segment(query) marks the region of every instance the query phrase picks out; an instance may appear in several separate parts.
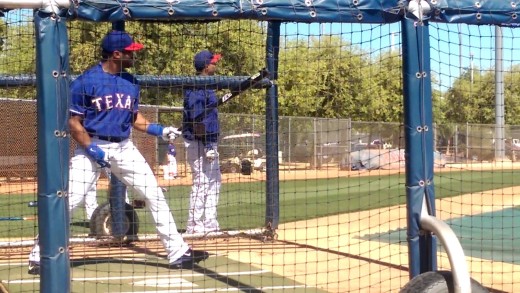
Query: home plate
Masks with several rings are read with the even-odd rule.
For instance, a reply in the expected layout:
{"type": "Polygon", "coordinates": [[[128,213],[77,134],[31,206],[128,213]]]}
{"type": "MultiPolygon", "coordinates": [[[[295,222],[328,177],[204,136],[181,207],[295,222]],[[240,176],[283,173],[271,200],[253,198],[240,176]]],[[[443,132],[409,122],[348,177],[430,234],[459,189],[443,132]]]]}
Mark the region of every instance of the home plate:
{"type": "Polygon", "coordinates": [[[197,285],[182,278],[163,278],[159,279],[149,279],[141,281],[135,282],[132,284],[140,286],[161,287],[192,287],[197,286],[197,285]]]}

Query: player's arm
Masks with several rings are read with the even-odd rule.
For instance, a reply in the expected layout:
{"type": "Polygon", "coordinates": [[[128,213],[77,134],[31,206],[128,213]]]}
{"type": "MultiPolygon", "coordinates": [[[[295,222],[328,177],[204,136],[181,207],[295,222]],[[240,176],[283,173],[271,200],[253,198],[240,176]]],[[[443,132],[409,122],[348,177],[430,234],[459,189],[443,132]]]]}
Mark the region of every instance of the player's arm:
{"type": "Polygon", "coordinates": [[[161,124],[151,123],[138,111],[134,116],[134,122],[133,126],[135,130],[141,131],[154,136],[161,137],[166,141],[173,140],[177,137],[180,133],[178,129],[174,127],[165,127],[161,124]]]}
{"type": "Polygon", "coordinates": [[[86,148],[86,147],[90,145],[91,141],[91,139],[87,132],[83,126],[82,121],[83,123],[83,117],[79,115],[74,115],[69,118],[68,123],[68,124],[72,138],[80,145],[86,148]]]}
{"type": "Polygon", "coordinates": [[[147,129],[151,123],[139,112],[138,111],[135,115],[134,113],[134,123],[133,128],[137,130],[142,132],[146,132],[147,129]]]}

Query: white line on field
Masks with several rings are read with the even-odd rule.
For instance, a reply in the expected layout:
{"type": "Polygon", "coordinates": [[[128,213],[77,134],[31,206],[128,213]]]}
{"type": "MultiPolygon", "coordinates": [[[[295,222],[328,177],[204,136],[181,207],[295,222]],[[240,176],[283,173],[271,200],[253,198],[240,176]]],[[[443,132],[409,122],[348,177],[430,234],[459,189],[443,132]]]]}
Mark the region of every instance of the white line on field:
{"type": "MultiPolygon", "coordinates": [[[[155,279],[162,278],[188,277],[216,276],[229,276],[246,275],[261,274],[269,272],[268,270],[258,270],[256,271],[227,272],[217,273],[210,273],[206,274],[194,273],[170,274],[147,276],[144,275],[140,276],[129,276],[107,277],[78,278],[72,278],[72,281],[104,281],[117,280],[140,279],[146,279],[152,277],[155,279]]],[[[38,283],[41,281],[38,279],[23,279],[21,280],[2,280],[2,283],[11,284],[38,283]]]]}
{"type": "MultiPolygon", "coordinates": [[[[258,290],[278,290],[287,289],[306,288],[310,288],[305,285],[287,285],[285,286],[265,286],[252,288],[250,287],[243,287],[221,288],[208,288],[194,289],[192,288],[184,290],[185,289],[175,290],[171,290],[149,291],[130,291],[133,293],[151,293],[149,292],[158,293],[180,293],[203,292],[229,292],[249,290],[253,289],[258,290]]],[[[121,293],[130,293],[130,292],[126,292],[122,291],[121,293]]]]}
{"type": "MultiPolygon", "coordinates": [[[[19,266],[28,265],[28,261],[24,262],[10,262],[6,261],[8,262],[0,262],[0,267],[3,266],[19,266]]],[[[146,261],[149,259],[143,258],[136,258],[131,257],[127,258],[119,258],[115,259],[115,261],[119,260],[128,261],[146,261]]],[[[94,262],[97,260],[95,259],[83,259],[81,260],[71,260],[71,262],[79,261],[88,263],[90,262],[94,262]]]]}

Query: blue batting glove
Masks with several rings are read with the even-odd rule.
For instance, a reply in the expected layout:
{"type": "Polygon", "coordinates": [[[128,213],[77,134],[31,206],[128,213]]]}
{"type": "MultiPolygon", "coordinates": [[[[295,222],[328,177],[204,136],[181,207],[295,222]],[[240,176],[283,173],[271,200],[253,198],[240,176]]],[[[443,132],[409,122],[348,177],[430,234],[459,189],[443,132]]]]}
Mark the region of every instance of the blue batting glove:
{"type": "Polygon", "coordinates": [[[108,161],[103,160],[99,160],[95,162],[99,165],[100,165],[101,168],[109,168],[111,167],[110,163],[106,162],[108,161]]]}
{"type": "Polygon", "coordinates": [[[86,147],[85,150],[88,156],[92,159],[103,168],[106,167],[110,167],[110,164],[104,160],[105,156],[105,152],[95,144],[93,143],[92,143],[86,147]]]}

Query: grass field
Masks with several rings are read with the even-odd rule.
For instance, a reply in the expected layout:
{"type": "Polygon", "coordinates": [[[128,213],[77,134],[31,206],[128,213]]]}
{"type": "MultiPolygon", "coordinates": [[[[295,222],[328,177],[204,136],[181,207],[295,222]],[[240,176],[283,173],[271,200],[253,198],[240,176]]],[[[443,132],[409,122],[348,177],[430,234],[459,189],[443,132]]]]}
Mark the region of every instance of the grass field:
{"type": "MultiPolygon", "coordinates": [[[[405,176],[401,174],[336,178],[280,181],[280,223],[285,223],[325,216],[384,207],[405,203],[405,176]]],[[[227,183],[222,185],[221,195],[218,209],[221,228],[225,230],[256,228],[264,226],[265,210],[265,182],[245,182],[243,183],[227,183]]],[[[516,170],[495,170],[491,171],[458,171],[437,173],[434,180],[437,198],[449,197],[463,194],[513,186],[518,184],[515,180],[520,172],[516,170]]],[[[9,194],[0,196],[0,217],[28,217],[36,215],[37,208],[28,207],[27,203],[36,199],[35,194],[9,194]]],[[[190,186],[171,186],[165,194],[168,199],[179,229],[184,228],[187,215],[188,198],[190,186]]],[[[37,222],[33,220],[0,221],[0,231],[2,238],[23,237],[31,237],[35,235],[37,222]]],[[[140,233],[155,233],[152,219],[145,209],[137,210],[140,220],[140,233]]],[[[72,232],[74,234],[90,232],[84,222],[84,213],[82,209],[77,211],[73,219],[72,232]]],[[[106,191],[99,191],[98,202],[106,201],[106,191]]]]}

